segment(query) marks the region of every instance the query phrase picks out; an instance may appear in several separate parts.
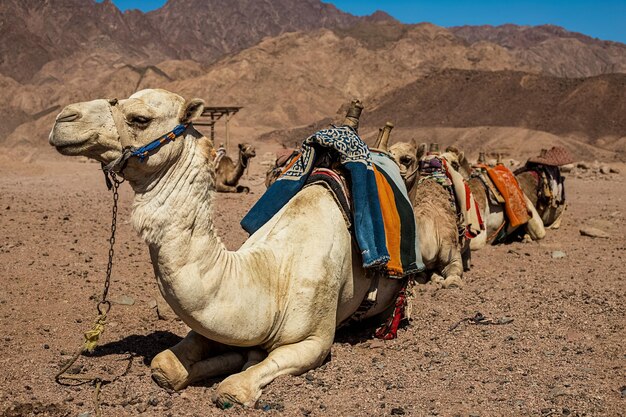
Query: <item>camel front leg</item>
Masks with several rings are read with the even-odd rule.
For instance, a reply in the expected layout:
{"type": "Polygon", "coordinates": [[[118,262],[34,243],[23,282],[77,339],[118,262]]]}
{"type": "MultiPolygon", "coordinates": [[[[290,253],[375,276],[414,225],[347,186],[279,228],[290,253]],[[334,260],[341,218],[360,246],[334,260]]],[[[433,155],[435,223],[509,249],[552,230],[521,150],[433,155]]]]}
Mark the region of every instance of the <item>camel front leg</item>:
{"type": "Polygon", "coordinates": [[[228,193],[237,193],[239,192],[236,186],[231,186],[221,183],[217,183],[216,186],[216,190],[217,192],[228,193]]]}
{"type": "Polygon", "coordinates": [[[279,376],[288,374],[293,375],[299,375],[321,365],[329,353],[333,337],[323,338],[317,337],[310,337],[303,341],[294,344],[281,346],[272,351],[265,360],[249,368],[243,372],[230,376],[220,383],[213,397],[213,401],[222,408],[228,408],[234,405],[253,406],[260,396],[264,387],[279,376]]]}
{"type": "Polygon", "coordinates": [[[244,352],[228,351],[228,347],[207,339],[191,330],[186,337],[176,345],[156,355],[151,362],[151,369],[152,377],[159,386],[167,389],[180,390],[192,383],[203,379],[220,375],[229,374],[240,371],[246,362],[247,357],[244,352]],[[212,354],[216,356],[209,357],[212,354]]]}
{"type": "Polygon", "coordinates": [[[528,233],[533,240],[539,240],[544,238],[546,233],[543,222],[536,209],[528,197],[524,196],[528,210],[531,211],[532,215],[527,224],[526,227],[528,233]]]}

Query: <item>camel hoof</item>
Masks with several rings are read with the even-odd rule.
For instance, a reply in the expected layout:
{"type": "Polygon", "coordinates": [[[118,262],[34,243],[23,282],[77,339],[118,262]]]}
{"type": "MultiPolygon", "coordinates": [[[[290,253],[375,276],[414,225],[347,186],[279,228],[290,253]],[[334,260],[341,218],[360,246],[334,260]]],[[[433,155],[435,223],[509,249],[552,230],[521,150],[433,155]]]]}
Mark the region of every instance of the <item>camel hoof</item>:
{"type": "Polygon", "coordinates": [[[250,192],[250,188],[246,186],[242,186],[241,185],[237,186],[237,192],[240,193],[246,193],[246,194],[250,192]]]}
{"type": "Polygon", "coordinates": [[[152,379],[161,387],[170,390],[178,391],[186,387],[188,384],[189,373],[171,350],[168,349],[158,354],[152,361],[150,366],[152,379]]]}
{"type": "Polygon", "coordinates": [[[261,394],[261,390],[254,391],[243,384],[237,382],[238,379],[242,379],[237,375],[232,375],[221,382],[212,397],[213,402],[219,407],[223,409],[231,408],[236,405],[247,407],[253,407],[256,403],[261,394]]]}
{"type": "Polygon", "coordinates": [[[443,285],[444,279],[442,276],[436,273],[432,273],[431,277],[430,278],[430,283],[434,285],[443,285]]]}
{"type": "Polygon", "coordinates": [[[458,288],[462,288],[464,284],[460,276],[453,275],[446,278],[442,283],[442,287],[445,289],[458,288]]]}

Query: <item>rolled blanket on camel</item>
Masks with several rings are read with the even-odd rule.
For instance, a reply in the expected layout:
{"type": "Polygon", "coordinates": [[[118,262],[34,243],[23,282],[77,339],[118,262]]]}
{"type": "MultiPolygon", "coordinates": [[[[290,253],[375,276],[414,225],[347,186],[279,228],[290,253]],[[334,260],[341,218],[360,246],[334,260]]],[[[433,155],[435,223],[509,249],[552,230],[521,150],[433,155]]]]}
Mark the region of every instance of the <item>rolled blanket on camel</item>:
{"type": "MultiPolygon", "coordinates": [[[[288,165],[285,171],[257,202],[242,220],[240,225],[251,235],[268,221],[294,196],[303,188],[319,157],[326,151],[334,152],[340,165],[348,173],[352,202],[353,231],[365,268],[385,269],[389,276],[401,278],[425,269],[418,247],[415,221],[412,210],[403,182],[395,183],[394,176],[400,179],[399,170],[395,164],[383,162],[377,156],[378,166],[372,160],[372,154],[367,146],[350,126],[343,126],[320,130],[312,135],[303,142],[300,155],[288,165]]],[[[382,157],[390,160],[387,156],[382,157]]]]}

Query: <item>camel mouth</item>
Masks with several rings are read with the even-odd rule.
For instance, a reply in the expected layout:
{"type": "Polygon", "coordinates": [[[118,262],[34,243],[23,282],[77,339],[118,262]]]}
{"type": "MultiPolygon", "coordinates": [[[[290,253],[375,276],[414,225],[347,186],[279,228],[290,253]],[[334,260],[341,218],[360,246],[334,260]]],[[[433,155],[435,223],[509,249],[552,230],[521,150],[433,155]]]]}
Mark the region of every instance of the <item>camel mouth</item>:
{"type": "Polygon", "coordinates": [[[75,155],[79,154],[82,149],[84,144],[86,143],[88,139],[79,141],[65,144],[55,144],[53,145],[58,152],[64,155],[75,155]]]}
{"type": "Polygon", "coordinates": [[[84,145],[91,140],[94,139],[94,134],[89,135],[83,138],[74,139],[74,140],[61,139],[54,135],[52,132],[49,138],[49,143],[60,153],[64,155],[69,155],[74,156],[79,154],[84,149],[84,145]]]}

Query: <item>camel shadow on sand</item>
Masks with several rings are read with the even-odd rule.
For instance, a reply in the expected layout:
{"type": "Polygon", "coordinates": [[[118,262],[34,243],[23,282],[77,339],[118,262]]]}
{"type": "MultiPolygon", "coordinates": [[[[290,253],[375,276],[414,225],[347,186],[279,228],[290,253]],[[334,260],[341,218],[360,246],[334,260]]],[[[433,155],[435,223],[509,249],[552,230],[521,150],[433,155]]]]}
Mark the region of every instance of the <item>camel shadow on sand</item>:
{"type": "Polygon", "coordinates": [[[120,340],[107,343],[97,347],[96,351],[86,356],[95,357],[101,357],[109,355],[124,355],[130,354],[137,358],[141,358],[144,364],[149,366],[152,359],[160,352],[173,346],[182,340],[182,337],[168,331],[156,331],[146,335],[130,335],[120,340]]]}

